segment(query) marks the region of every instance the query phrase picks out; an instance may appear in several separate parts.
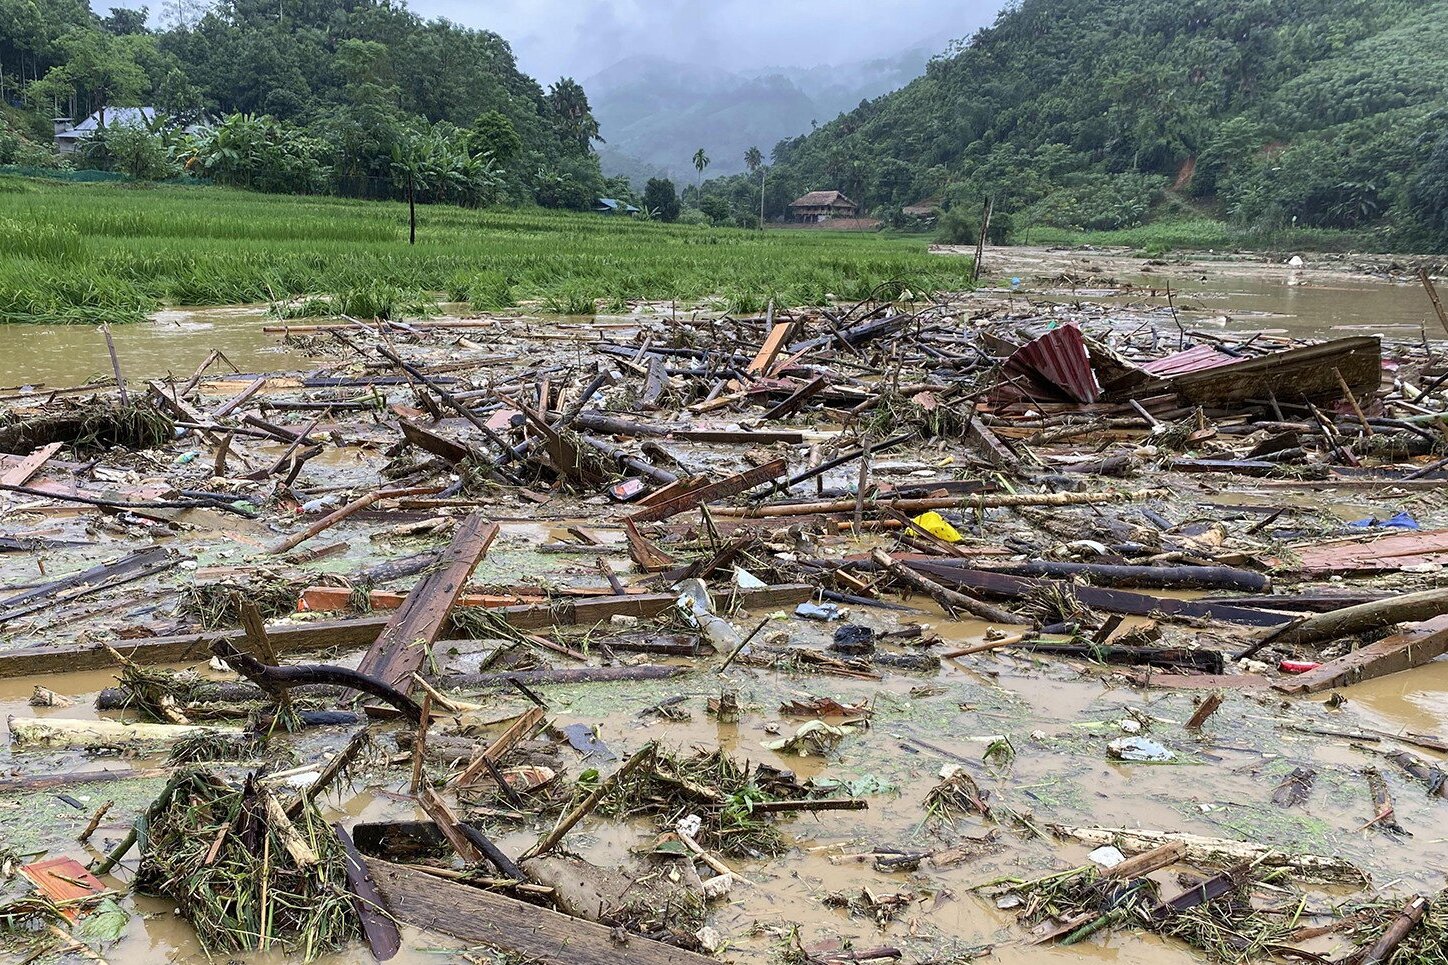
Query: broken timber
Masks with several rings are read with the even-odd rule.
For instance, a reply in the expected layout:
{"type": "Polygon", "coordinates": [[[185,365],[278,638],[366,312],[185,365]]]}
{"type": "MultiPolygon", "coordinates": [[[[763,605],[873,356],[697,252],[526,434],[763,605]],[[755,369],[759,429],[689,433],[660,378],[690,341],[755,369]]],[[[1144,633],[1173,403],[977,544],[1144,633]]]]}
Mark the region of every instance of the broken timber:
{"type": "Polygon", "coordinates": [[[1312,694],[1411,669],[1426,663],[1448,652],[1448,618],[1441,617],[1409,630],[1393,635],[1326,663],[1302,675],[1275,685],[1275,689],[1286,694],[1312,694]]]}

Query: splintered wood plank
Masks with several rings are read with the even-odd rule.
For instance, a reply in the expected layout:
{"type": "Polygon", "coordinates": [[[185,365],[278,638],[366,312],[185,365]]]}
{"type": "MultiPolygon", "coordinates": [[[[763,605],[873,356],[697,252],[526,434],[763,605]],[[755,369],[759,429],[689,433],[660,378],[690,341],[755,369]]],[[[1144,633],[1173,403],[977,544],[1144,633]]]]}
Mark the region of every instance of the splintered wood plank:
{"type": "Polygon", "coordinates": [[[25,486],[64,445],[59,441],[36,449],[14,466],[6,470],[0,478],[0,484],[12,486],[25,486]]]}
{"type": "Polygon", "coordinates": [[[543,709],[535,706],[516,719],[507,729],[469,763],[467,767],[448,783],[453,787],[464,786],[478,782],[485,773],[489,773],[487,762],[496,766],[512,748],[532,734],[545,718],[543,709]]]}
{"type": "MultiPolygon", "coordinates": [[[[20,870],[42,893],[57,903],[61,903],[106,892],[106,886],[74,859],[67,857],[59,857],[21,866],[20,870]]],[[[61,914],[73,923],[86,912],[78,908],[62,907],[61,914]]]]}
{"type": "Polygon", "coordinates": [[[714,959],[632,934],[622,943],[611,928],[377,859],[364,859],[389,912],[398,920],[426,930],[463,939],[550,965],[717,965],[714,959]]]}
{"type": "Polygon", "coordinates": [[[446,625],[448,615],[472,572],[498,533],[498,524],[486,522],[481,515],[475,514],[462,523],[452,541],[440,558],[438,567],[419,582],[373,644],[359,667],[361,672],[408,693],[412,686],[412,675],[422,668],[426,656],[446,625]]]}
{"type": "Polygon", "coordinates": [[[787,460],[781,458],[755,468],[730,476],[704,487],[684,494],[667,502],[641,510],[626,518],[628,522],[637,523],[663,520],[718,499],[722,499],[738,494],[783,475],[787,469],[787,460]]]}

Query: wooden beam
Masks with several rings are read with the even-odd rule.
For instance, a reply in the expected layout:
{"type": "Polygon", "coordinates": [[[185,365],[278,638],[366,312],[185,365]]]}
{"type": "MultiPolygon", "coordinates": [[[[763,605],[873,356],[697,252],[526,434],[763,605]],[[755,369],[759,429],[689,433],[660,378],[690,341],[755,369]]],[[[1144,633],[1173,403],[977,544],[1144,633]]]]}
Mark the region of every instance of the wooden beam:
{"type": "MultiPolygon", "coordinates": [[[[656,593],[602,597],[551,604],[506,607],[492,611],[514,628],[523,630],[602,622],[617,614],[649,619],[675,606],[677,594],[656,593]]],[[[389,622],[387,617],[371,616],[351,619],[285,624],[267,627],[268,638],[279,655],[370,647],[389,622]]],[[[114,667],[114,660],[103,644],[69,644],[0,652],[0,679],[114,667]]],[[[246,638],[243,630],[226,630],[147,639],[112,641],[112,648],[142,666],[209,660],[211,643],[225,640],[242,649],[246,638]]],[[[761,588],[735,590],[732,597],[748,609],[766,609],[793,605],[811,598],[815,589],[807,584],[785,584],[761,588]]]]}
{"type": "Polygon", "coordinates": [[[717,965],[713,959],[631,934],[622,943],[608,927],[373,858],[363,858],[392,917],[421,929],[448,935],[550,965],[717,965]]]}
{"type": "Polygon", "coordinates": [[[414,673],[421,669],[432,647],[446,626],[448,615],[472,572],[499,531],[498,524],[486,522],[480,514],[473,514],[460,525],[452,541],[440,558],[438,567],[430,572],[418,583],[378,637],[358,668],[360,672],[407,693],[412,689],[414,673]]]}
{"type": "Polygon", "coordinates": [[[1407,670],[1429,662],[1448,652],[1448,617],[1439,617],[1406,631],[1388,637],[1328,662],[1295,678],[1275,685],[1276,690],[1289,694],[1311,694],[1407,670]]]}
{"type": "Polygon", "coordinates": [[[453,464],[462,462],[470,457],[486,460],[485,456],[463,444],[441,435],[409,420],[404,419],[399,422],[402,434],[410,444],[442,458],[453,464]]]}

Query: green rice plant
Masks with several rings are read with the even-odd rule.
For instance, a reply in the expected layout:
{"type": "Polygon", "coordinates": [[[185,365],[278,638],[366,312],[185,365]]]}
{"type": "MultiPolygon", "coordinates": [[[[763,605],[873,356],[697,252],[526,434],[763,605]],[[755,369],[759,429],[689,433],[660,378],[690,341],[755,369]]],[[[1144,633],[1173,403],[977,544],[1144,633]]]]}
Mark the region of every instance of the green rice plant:
{"type": "Polygon", "coordinates": [[[266,302],[277,304],[329,294],[343,302],[331,308],[358,317],[396,317],[431,302],[414,293],[443,292],[480,310],[506,309],[522,299],[539,301],[547,311],[590,314],[599,298],[614,312],[633,301],[677,301],[688,305],[722,295],[721,306],[740,314],[760,313],[772,297],[781,306],[857,300],[891,279],[906,279],[912,293],[968,288],[968,259],[930,256],[923,241],[830,232],[765,232],[600,218],[591,214],[533,209],[466,209],[437,205],[426,208],[415,247],[405,243],[406,207],[396,203],[263,195],[225,188],[166,185],[139,193],[108,184],[73,184],[26,179],[26,192],[0,192],[0,289],[0,322],[140,321],[163,304],[195,306],[266,302]],[[5,243],[19,228],[25,226],[24,244],[5,243]]]}
{"type": "Polygon", "coordinates": [[[543,294],[543,304],[547,311],[561,315],[594,315],[596,310],[596,303],[592,295],[586,292],[578,284],[567,284],[559,288],[543,294]]]}
{"type": "Polygon", "coordinates": [[[27,223],[8,218],[0,218],[0,250],[16,257],[55,260],[74,258],[82,252],[81,237],[74,225],[61,223],[27,223]]]}

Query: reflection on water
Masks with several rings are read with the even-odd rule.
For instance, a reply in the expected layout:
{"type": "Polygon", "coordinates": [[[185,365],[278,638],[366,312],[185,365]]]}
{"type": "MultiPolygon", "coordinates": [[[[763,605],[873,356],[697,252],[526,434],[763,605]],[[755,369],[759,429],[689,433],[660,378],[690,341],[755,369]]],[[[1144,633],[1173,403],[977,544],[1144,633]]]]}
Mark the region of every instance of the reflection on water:
{"type": "MultiPolygon", "coordinates": [[[[160,312],[148,323],[112,326],[113,337],[125,377],[132,382],[174,374],[184,379],[216,348],[245,373],[294,367],[295,358],[277,339],[260,331],[267,318],[264,308],[252,306],[201,309],[172,309],[160,312]]],[[[96,378],[111,379],[111,367],[104,338],[96,325],[0,325],[0,386],[45,385],[52,388],[79,385],[96,378]]],[[[230,371],[222,364],[218,372],[230,371]]]]}

